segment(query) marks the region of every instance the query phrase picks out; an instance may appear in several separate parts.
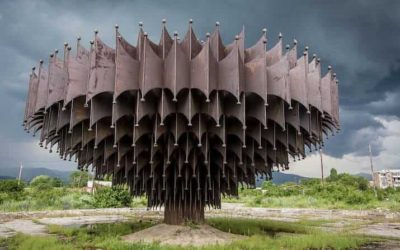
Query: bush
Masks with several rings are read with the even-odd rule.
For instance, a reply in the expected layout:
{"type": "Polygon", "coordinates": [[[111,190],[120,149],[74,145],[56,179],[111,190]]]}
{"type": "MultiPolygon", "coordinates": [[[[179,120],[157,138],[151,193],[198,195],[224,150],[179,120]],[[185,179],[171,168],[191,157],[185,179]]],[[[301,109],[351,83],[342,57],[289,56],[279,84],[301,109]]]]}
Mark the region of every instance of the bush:
{"type": "Polygon", "coordinates": [[[5,201],[9,199],[9,195],[6,193],[0,193],[0,204],[1,204],[5,201]]]}
{"type": "Polygon", "coordinates": [[[6,180],[0,180],[0,204],[2,204],[6,201],[21,200],[24,196],[24,190],[25,184],[24,182],[20,182],[20,184],[18,184],[18,180],[10,179],[6,180]]]}
{"type": "Polygon", "coordinates": [[[0,193],[20,193],[24,191],[25,183],[21,181],[19,185],[18,182],[18,180],[12,179],[8,179],[6,180],[0,180],[0,193]]]}
{"type": "Polygon", "coordinates": [[[132,201],[130,206],[133,207],[143,207],[147,206],[147,198],[144,196],[139,196],[141,197],[136,197],[132,198],[132,201]]]}
{"type": "Polygon", "coordinates": [[[400,211],[398,204],[400,201],[400,189],[389,188],[385,189],[377,189],[375,194],[373,188],[369,186],[369,181],[365,178],[344,173],[338,174],[336,170],[332,168],[331,174],[322,185],[320,178],[312,178],[302,179],[299,184],[288,182],[281,184],[275,184],[269,181],[265,181],[262,185],[261,189],[240,189],[239,195],[239,199],[223,199],[226,202],[244,203],[249,206],[264,207],[299,207],[303,208],[310,207],[314,208],[347,209],[359,209],[386,208],[396,211],[400,211]]]}
{"type": "Polygon", "coordinates": [[[67,189],[65,188],[50,188],[42,189],[38,192],[36,188],[32,190],[31,189],[30,196],[35,203],[35,209],[38,210],[50,208],[59,208],[63,209],[64,208],[61,203],[61,198],[69,193],[67,189]]]}
{"type": "Polygon", "coordinates": [[[58,205],[63,209],[73,209],[90,208],[92,207],[91,203],[92,201],[92,197],[90,194],[81,192],[71,192],[69,193],[68,193],[63,196],[59,197],[59,200],[58,205]]]}
{"type": "Polygon", "coordinates": [[[89,175],[87,172],[83,171],[75,171],[71,173],[69,179],[69,185],[72,187],[76,187],[81,188],[86,186],[89,179],[89,175]]]}
{"type": "Polygon", "coordinates": [[[93,199],[93,206],[99,208],[121,207],[125,207],[130,206],[131,202],[132,202],[132,198],[127,189],[122,187],[116,187],[108,188],[102,187],[104,188],[98,188],[94,194],[93,199]]]}
{"type": "Polygon", "coordinates": [[[30,183],[30,186],[40,190],[49,189],[56,187],[61,187],[63,186],[63,182],[58,178],[54,178],[46,175],[40,175],[33,178],[30,183]]]}
{"type": "Polygon", "coordinates": [[[373,198],[370,194],[356,190],[356,191],[349,193],[349,195],[347,196],[345,201],[347,204],[354,205],[368,204],[373,198]]]}

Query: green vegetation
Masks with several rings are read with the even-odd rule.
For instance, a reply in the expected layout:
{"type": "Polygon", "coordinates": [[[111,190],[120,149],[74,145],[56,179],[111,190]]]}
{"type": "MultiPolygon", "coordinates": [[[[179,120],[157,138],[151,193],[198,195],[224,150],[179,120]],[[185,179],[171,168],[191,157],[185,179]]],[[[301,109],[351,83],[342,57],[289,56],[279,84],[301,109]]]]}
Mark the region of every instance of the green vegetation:
{"type": "Polygon", "coordinates": [[[399,201],[400,203],[400,189],[396,190],[391,188],[377,190],[377,195],[375,195],[373,188],[369,186],[368,180],[362,177],[345,174],[337,174],[336,170],[332,169],[329,177],[325,179],[325,181],[322,185],[320,179],[305,179],[298,183],[292,183],[290,182],[279,185],[274,184],[268,181],[264,183],[261,189],[240,189],[239,198],[226,198],[225,202],[241,202],[253,207],[282,207],[305,208],[352,209],[367,209],[384,208],[396,211],[400,210],[399,201]]]}
{"type": "Polygon", "coordinates": [[[89,179],[89,175],[88,172],[82,171],[75,171],[71,173],[69,179],[69,184],[71,187],[80,188],[84,187],[86,186],[89,179]]]}
{"type": "MultiPolygon", "coordinates": [[[[227,197],[222,201],[243,203],[252,207],[282,207],[305,208],[340,209],[372,209],[381,208],[400,212],[400,190],[389,188],[384,190],[378,189],[375,193],[365,178],[346,174],[338,174],[336,170],[332,169],[329,176],[322,185],[319,179],[304,179],[297,183],[288,182],[278,185],[265,181],[260,189],[251,189],[241,188],[239,192],[239,198],[227,197]]],[[[69,183],[62,183],[60,179],[42,175],[35,177],[28,185],[22,181],[19,185],[17,180],[0,180],[0,211],[24,211],[93,208],[120,207],[130,207],[146,206],[146,197],[131,198],[126,186],[122,186],[111,188],[96,186],[97,191],[93,194],[86,193],[84,187],[90,177],[87,172],[76,171],[71,174],[69,183]]],[[[112,178],[108,175],[107,179],[112,178]]]]}
{"type": "Polygon", "coordinates": [[[341,233],[336,233],[332,232],[328,233],[320,231],[313,223],[301,222],[303,223],[281,222],[266,220],[219,218],[208,219],[209,224],[223,231],[245,235],[249,237],[226,245],[212,245],[199,248],[193,247],[163,246],[156,243],[151,244],[139,243],[128,243],[121,240],[121,236],[138,231],[156,224],[158,222],[152,221],[136,221],[125,223],[103,224],[99,224],[78,228],[71,228],[54,225],[49,226],[49,232],[55,235],[49,236],[28,236],[20,234],[3,242],[11,249],[17,249],[21,250],[30,249],[38,249],[42,250],[55,249],[118,249],[122,250],[135,249],[157,249],[166,250],[201,249],[205,250],[258,249],[354,249],[373,240],[364,237],[341,233]]]}
{"type": "MultiPolygon", "coordinates": [[[[125,223],[101,224],[91,225],[79,228],[50,225],[49,230],[50,236],[30,236],[19,234],[8,239],[0,239],[0,248],[13,249],[36,249],[40,250],[55,249],[162,249],[170,250],[197,249],[211,250],[236,249],[354,249],[378,239],[352,235],[349,227],[341,232],[324,232],[319,227],[332,221],[310,221],[288,222],[254,219],[212,218],[207,220],[208,224],[223,231],[246,236],[246,239],[237,241],[227,245],[216,245],[199,248],[191,247],[162,246],[157,243],[149,244],[141,243],[133,244],[122,241],[121,236],[155,225],[158,221],[136,221],[125,223]]],[[[339,174],[333,168],[330,175],[323,184],[317,179],[305,179],[298,183],[286,183],[278,185],[266,181],[260,189],[240,189],[240,198],[225,198],[224,202],[242,202],[249,206],[268,207],[286,207],[364,209],[384,208],[400,211],[400,190],[390,189],[374,191],[368,184],[366,179],[346,174],[339,174]]],[[[133,207],[146,205],[145,197],[136,198],[132,199],[125,185],[111,188],[97,186],[94,194],[87,193],[84,187],[90,176],[85,172],[73,172],[70,177],[70,182],[66,184],[57,179],[46,176],[39,176],[35,178],[28,184],[14,180],[0,180],[0,211],[20,211],[89,208],[122,207],[129,206],[133,207]]],[[[194,231],[199,227],[195,224],[188,224],[194,231]]]]}
{"type": "Polygon", "coordinates": [[[274,236],[277,233],[285,233],[300,234],[304,234],[309,232],[309,228],[302,224],[295,222],[285,222],[270,220],[251,219],[237,218],[234,219],[230,218],[211,218],[207,220],[208,224],[222,231],[229,232],[236,234],[251,236],[252,235],[262,235],[266,234],[274,236]]]}
{"type": "Polygon", "coordinates": [[[45,175],[40,175],[33,178],[30,183],[30,187],[35,188],[38,190],[49,189],[50,189],[54,187],[62,187],[64,184],[61,179],[57,178],[55,178],[45,175]]]}
{"type": "Polygon", "coordinates": [[[10,200],[22,200],[24,191],[25,183],[22,182],[18,183],[18,180],[14,180],[10,179],[8,180],[0,180],[0,205],[10,200]]]}
{"type": "Polygon", "coordinates": [[[218,249],[303,249],[343,249],[356,248],[373,240],[365,237],[342,233],[324,232],[316,227],[327,222],[304,221],[298,222],[286,222],[270,220],[230,218],[212,218],[207,221],[210,225],[222,231],[249,236],[248,239],[235,242],[223,248],[215,248],[218,249]]]}
{"type": "Polygon", "coordinates": [[[90,203],[92,199],[90,195],[81,191],[82,190],[70,189],[65,187],[57,188],[49,188],[43,189],[31,188],[29,187],[24,189],[22,193],[18,196],[9,196],[0,203],[0,211],[8,212],[17,211],[25,211],[48,210],[68,209],[79,208],[88,208],[92,207],[90,203]]]}
{"type": "Polygon", "coordinates": [[[7,179],[5,180],[1,180],[0,183],[0,193],[4,193],[17,194],[23,192],[25,185],[24,181],[19,183],[18,180],[11,179],[7,179]]]}
{"type": "Polygon", "coordinates": [[[75,249],[72,245],[68,244],[64,244],[57,239],[57,237],[39,237],[20,234],[17,235],[9,239],[5,240],[5,242],[8,248],[5,249],[26,250],[51,250],[55,249],[64,250],[71,250],[75,249]]]}
{"type": "Polygon", "coordinates": [[[91,208],[120,207],[137,207],[146,205],[146,201],[144,197],[132,199],[126,187],[122,186],[111,188],[96,186],[97,191],[92,194],[86,192],[85,186],[89,177],[87,172],[81,172],[77,171],[72,173],[70,177],[71,182],[67,184],[63,183],[60,179],[42,175],[33,178],[28,185],[23,182],[18,183],[18,180],[0,180],[0,211],[6,212],[21,211],[56,210],[91,208]]]}
{"type": "Polygon", "coordinates": [[[131,202],[132,202],[132,198],[129,192],[126,187],[118,186],[110,188],[98,188],[94,194],[93,199],[93,205],[97,208],[119,207],[125,207],[130,206],[131,202]]]}

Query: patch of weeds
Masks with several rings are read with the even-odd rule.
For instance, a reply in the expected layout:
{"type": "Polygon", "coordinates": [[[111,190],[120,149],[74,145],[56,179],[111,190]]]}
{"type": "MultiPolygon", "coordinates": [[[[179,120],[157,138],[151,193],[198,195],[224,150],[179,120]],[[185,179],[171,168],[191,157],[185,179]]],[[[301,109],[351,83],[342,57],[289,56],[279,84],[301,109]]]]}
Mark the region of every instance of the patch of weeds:
{"type": "Polygon", "coordinates": [[[51,250],[55,249],[64,250],[70,250],[77,249],[72,244],[59,241],[56,236],[33,236],[21,234],[17,234],[17,235],[13,237],[6,240],[7,247],[11,250],[13,249],[24,250],[51,250]]]}
{"type": "Polygon", "coordinates": [[[306,226],[295,222],[286,222],[270,220],[251,219],[237,218],[222,218],[211,218],[207,220],[208,224],[222,231],[229,232],[236,234],[245,235],[249,236],[257,234],[262,235],[270,235],[272,236],[278,233],[292,233],[303,234],[308,233],[310,229],[306,226]]]}
{"type": "Polygon", "coordinates": [[[0,237],[0,247],[4,247],[6,250],[8,248],[5,248],[7,245],[7,239],[5,238],[0,237]]]}

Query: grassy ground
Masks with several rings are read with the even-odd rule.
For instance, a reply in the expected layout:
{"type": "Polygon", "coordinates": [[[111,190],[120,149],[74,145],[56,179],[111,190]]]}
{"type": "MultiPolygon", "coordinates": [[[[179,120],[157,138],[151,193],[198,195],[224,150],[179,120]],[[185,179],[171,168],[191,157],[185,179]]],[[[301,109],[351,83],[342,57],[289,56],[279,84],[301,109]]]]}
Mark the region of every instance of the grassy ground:
{"type": "Polygon", "coordinates": [[[241,188],[239,191],[239,197],[226,197],[223,202],[236,202],[243,203],[250,207],[295,208],[310,208],[333,209],[351,209],[355,210],[364,209],[385,209],[393,211],[400,211],[400,189],[395,189],[391,188],[374,190],[369,184],[367,180],[361,177],[354,176],[347,174],[331,174],[322,185],[319,179],[308,179],[302,180],[298,183],[293,183],[289,182],[278,185],[266,181],[259,189],[253,189],[241,188]]]}
{"type": "Polygon", "coordinates": [[[370,201],[366,203],[360,204],[348,204],[347,202],[341,201],[330,200],[323,197],[318,197],[310,195],[297,195],[277,197],[270,197],[262,194],[262,190],[257,190],[260,194],[258,195],[248,195],[243,193],[239,194],[239,197],[227,197],[223,199],[223,202],[234,203],[243,203],[247,206],[252,207],[281,208],[309,208],[332,209],[364,210],[381,208],[390,210],[391,211],[400,211],[400,203],[395,200],[384,200],[380,201],[376,200],[370,201]]]}
{"type": "Polygon", "coordinates": [[[2,202],[0,202],[0,211],[8,212],[23,211],[53,210],[63,209],[86,208],[90,208],[91,206],[90,202],[92,198],[89,194],[83,192],[79,189],[71,188],[51,188],[47,190],[39,190],[32,188],[25,188],[24,191],[19,193],[17,198],[14,196],[3,198],[2,202]]]}
{"type": "MultiPolygon", "coordinates": [[[[278,185],[268,181],[263,183],[261,187],[257,189],[239,188],[239,198],[224,197],[223,202],[239,202],[251,207],[294,208],[350,209],[373,209],[382,208],[394,211],[400,211],[400,189],[387,188],[374,190],[369,184],[368,179],[343,173],[339,175],[334,168],[322,186],[320,179],[303,179],[297,183],[289,182],[278,185]]],[[[127,206],[136,207],[146,205],[146,197],[140,197],[132,200],[125,186],[99,189],[94,195],[89,194],[76,187],[75,183],[61,187],[53,185],[54,180],[49,177],[39,176],[36,182],[32,181],[29,186],[21,185],[15,180],[6,180],[0,181],[0,211],[8,212],[15,211],[58,210],[67,209],[121,207],[127,206]]]]}
{"type": "MultiPolygon", "coordinates": [[[[36,211],[51,210],[82,209],[86,208],[109,207],[117,207],[113,204],[110,205],[105,202],[104,206],[95,199],[94,196],[88,193],[84,189],[78,188],[63,187],[57,188],[50,188],[43,190],[37,190],[37,189],[28,187],[16,195],[10,194],[0,193],[0,212],[36,211]]],[[[133,198],[129,205],[131,207],[144,207],[147,203],[145,197],[133,198]]],[[[109,201],[111,198],[101,196],[103,200],[109,201]]]]}
{"type": "MultiPolygon", "coordinates": [[[[291,208],[310,208],[333,209],[371,209],[382,208],[394,211],[400,211],[400,191],[390,195],[386,198],[377,200],[372,194],[372,198],[369,190],[364,192],[369,192],[364,196],[370,198],[361,200],[357,203],[349,203],[349,200],[341,199],[341,192],[334,198],[334,192],[329,192],[328,187],[321,191],[329,194],[309,192],[305,191],[300,193],[283,193],[282,190],[286,191],[292,189],[296,189],[301,190],[304,186],[286,184],[264,187],[261,189],[244,189],[239,191],[239,197],[227,197],[223,198],[223,202],[236,203],[243,203],[250,207],[291,208]],[[279,189],[282,193],[271,193],[271,189],[279,189]]],[[[85,192],[80,189],[63,187],[65,188],[53,188],[49,190],[38,191],[27,187],[19,198],[12,196],[0,199],[0,212],[36,211],[49,210],[81,209],[84,208],[96,208],[95,203],[92,195],[85,192]]],[[[142,207],[146,206],[146,201],[145,197],[133,198],[130,207],[142,207]]]]}
{"type": "MultiPolygon", "coordinates": [[[[236,249],[343,249],[356,248],[372,240],[365,237],[342,233],[323,232],[315,226],[321,223],[303,221],[302,223],[284,222],[280,222],[268,220],[239,219],[225,218],[214,218],[206,221],[211,225],[223,231],[250,236],[245,240],[240,240],[227,245],[220,245],[208,246],[200,248],[194,248],[171,246],[162,246],[156,243],[150,244],[133,244],[124,242],[119,238],[123,235],[137,231],[153,225],[158,222],[152,221],[137,221],[126,223],[105,224],[91,225],[90,227],[74,228],[55,226],[49,226],[49,232],[55,235],[42,237],[36,236],[28,236],[19,234],[12,238],[7,240],[0,244],[7,244],[10,249],[28,250],[67,249],[118,249],[122,250],[135,249],[161,249],[168,250],[199,249],[209,250],[236,249]]],[[[197,230],[194,226],[192,230],[197,230]]]]}

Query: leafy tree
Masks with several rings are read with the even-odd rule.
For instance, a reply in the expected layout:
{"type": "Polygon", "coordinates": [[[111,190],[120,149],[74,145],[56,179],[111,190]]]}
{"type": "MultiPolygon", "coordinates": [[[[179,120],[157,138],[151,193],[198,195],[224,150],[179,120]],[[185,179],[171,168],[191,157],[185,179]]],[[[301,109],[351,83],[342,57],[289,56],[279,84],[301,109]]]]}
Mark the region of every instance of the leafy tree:
{"type": "Polygon", "coordinates": [[[64,184],[63,183],[59,178],[55,178],[45,175],[40,175],[33,178],[30,183],[30,186],[39,189],[50,189],[56,187],[60,187],[64,184]]]}
{"type": "Polygon", "coordinates": [[[25,185],[25,184],[22,180],[19,184],[19,181],[14,179],[8,179],[6,180],[0,180],[0,204],[7,200],[22,200],[25,195],[24,189],[25,185]]]}
{"type": "Polygon", "coordinates": [[[19,185],[18,180],[12,179],[7,179],[5,180],[0,180],[0,193],[19,193],[23,192],[25,185],[25,184],[22,180],[19,185]]]}
{"type": "Polygon", "coordinates": [[[336,169],[334,168],[333,167],[330,171],[330,176],[326,179],[329,181],[334,181],[338,179],[338,174],[336,169]]]}
{"type": "Polygon", "coordinates": [[[330,175],[329,176],[333,181],[336,180],[337,180],[338,176],[336,168],[331,168],[330,175]]]}
{"type": "Polygon", "coordinates": [[[64,186],[64,182],[59,178],[58,177],[54,177],[53,179],[52,177],[52,183],[53,187],[60,187],[64,186]]]}
{"type": "Polygon", "coordinates": [[[364,192],[356,190],[347,195],[347,196],[345,200],[346,203],[352,205],[368,204],[372,199],[373,201],[373,194],[364,192]]]}
{"type": "Polygon", "coordinates": [[[84,187],[86,186],[89,179],[89,175],[88,172],[82,171],[75,171],[71,173],[69,179],[69,185],[72,187],[80,187],[78,188],[84,187]]]}
{"type": "Polygon", "coordinates": [[[127,189],[123,187],[115,186],[117,187],[108,188],[106,187],[98,188],[94,194],[93,199],[93,206],[99,208],[121,207],[125,207],[130,206],[131,202],[132,202],[132,198],[127,189]]]}
{"type": "Polygon", "coordinates": [[[309,179],[304,179],[300,180],[300,182],[302,185],[309,186],[317,186],[315,185],[319,186],[321,184],[321,180],[317,178],[307,178],[309,179]]]}

